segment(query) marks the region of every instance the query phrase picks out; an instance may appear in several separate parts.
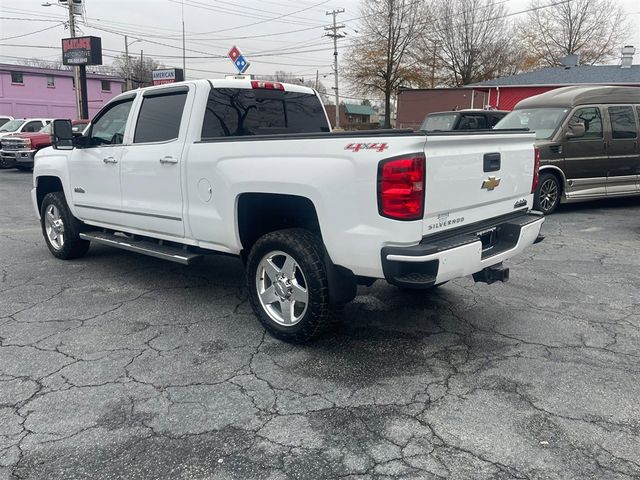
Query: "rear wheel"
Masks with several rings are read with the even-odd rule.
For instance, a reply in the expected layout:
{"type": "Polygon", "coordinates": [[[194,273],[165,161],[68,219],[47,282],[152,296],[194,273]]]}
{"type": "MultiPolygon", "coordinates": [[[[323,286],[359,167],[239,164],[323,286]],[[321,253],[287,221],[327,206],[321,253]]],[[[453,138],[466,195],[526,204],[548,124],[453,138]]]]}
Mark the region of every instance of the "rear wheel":
{"type": "Polygon", "coordinates": [[[321,239],[306,229],[288,229],[269,233],[260,238],[251,249],[247,261],[247,278],[250,301],[256,315],[265,328],[275,337],[285,341],[299,343],[309,341],[329,326],[331,314],[329,300],[327,276],[323,259],[323,249],[321,239]]]}
{"type": "Polygon", "coordinates": [[[556,209],[560,201],[561,191],[560,181],[556,175],[549,173],[540,173],[539,186],[534,195],[534,209],[539,211],[546,215],[553,213],[556,209]]]}
{"type": "Polygon", "coordinates": [[[41,222],[43,234],[48,247],[51,253],[56,257],[62,259],[71,259],[85,256],[91,242],[80,239],[79,235],[82,229],[83,224],[73,216],[68,207],[63,192],[53,192],[46,195],[43,200],[41,207],[41,222]]]}

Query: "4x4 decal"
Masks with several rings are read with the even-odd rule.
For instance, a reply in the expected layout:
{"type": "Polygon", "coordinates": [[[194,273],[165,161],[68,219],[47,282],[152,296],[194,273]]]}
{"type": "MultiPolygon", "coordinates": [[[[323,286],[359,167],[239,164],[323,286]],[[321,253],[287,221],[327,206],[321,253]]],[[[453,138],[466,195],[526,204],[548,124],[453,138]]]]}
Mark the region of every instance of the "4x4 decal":
{"type": "Polygon", "coordinates": [[[388,143],[349,143],[345,148],[345,150],[351,150],[355,153],[361,150],[374,150],[378,152],[382,152],[388,148],[388,143]]]}

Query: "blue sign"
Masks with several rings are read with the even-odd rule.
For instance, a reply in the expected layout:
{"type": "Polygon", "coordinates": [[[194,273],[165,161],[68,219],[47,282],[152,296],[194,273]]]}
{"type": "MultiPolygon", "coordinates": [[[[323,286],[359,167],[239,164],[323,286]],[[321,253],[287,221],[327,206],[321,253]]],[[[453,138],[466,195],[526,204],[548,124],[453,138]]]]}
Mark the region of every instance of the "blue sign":
{"type": "Polygon", "coordinates": [[[234,45],[230,51],[229,50],[228,56],[234,64],[236,68],[240,74],[244,73],[246,71],[250,64],[246,59],[241,53],[239,49],[234,45]]]}
{"type": "Polygon", "coordinates": [[[249,66],[250,65],[243,55],[240,55],[236,60],[234,63],[239,73],[244,73],[249,66]]]}

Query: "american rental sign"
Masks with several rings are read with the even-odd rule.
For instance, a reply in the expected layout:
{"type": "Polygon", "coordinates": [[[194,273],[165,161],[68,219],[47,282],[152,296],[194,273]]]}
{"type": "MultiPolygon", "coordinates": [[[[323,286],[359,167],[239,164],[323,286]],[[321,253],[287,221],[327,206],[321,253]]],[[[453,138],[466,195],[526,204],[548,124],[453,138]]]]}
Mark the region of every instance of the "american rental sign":
{"type": "Polygon", "coordinates": [[[63,65],[102,65],[102,57],[101,38],[90,36],[85,37],[62,38],[63,65]]]}
{"type": "Polygon", "coordinates": [[[177,82],[184,81],[184,73],[183,69],[177,68],[166,69],[154,70],[152,73],[153,85],[160,85],[164,84],[177,82]]]}

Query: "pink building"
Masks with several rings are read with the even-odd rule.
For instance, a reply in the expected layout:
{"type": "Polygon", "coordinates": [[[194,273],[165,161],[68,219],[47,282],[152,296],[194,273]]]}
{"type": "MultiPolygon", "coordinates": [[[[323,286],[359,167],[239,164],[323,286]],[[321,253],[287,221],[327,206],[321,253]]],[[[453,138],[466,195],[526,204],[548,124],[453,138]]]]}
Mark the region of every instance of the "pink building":
{"type": "MultiPolygon", "coordinates": [[[[8,115],[17,118],[66,118],[77,119],[73,71],[41,68],[16,65],[0,64],[0,115],[8,115]]],[[[89,113],[90,119],[112,98],[122,92],[124,85],[124,79],[112,76],[87,73],[87,89],[89,113]]]]}

